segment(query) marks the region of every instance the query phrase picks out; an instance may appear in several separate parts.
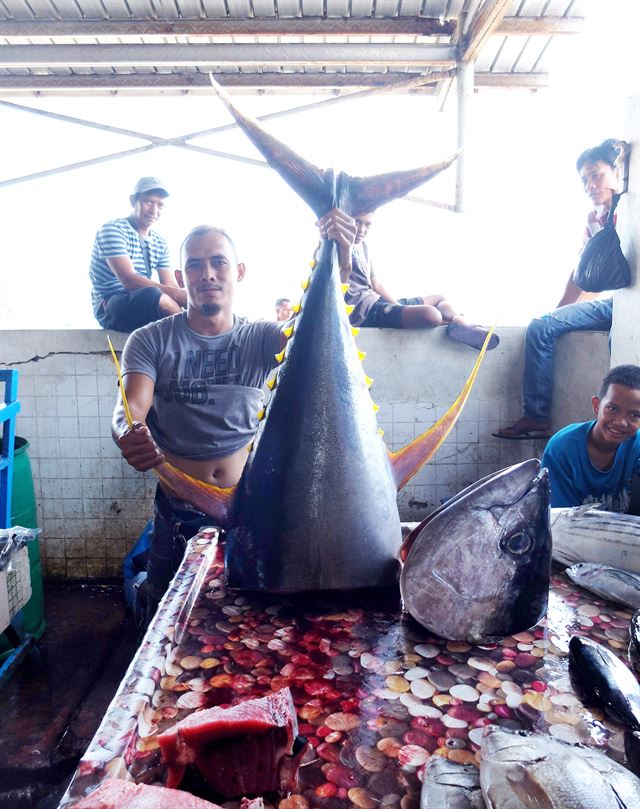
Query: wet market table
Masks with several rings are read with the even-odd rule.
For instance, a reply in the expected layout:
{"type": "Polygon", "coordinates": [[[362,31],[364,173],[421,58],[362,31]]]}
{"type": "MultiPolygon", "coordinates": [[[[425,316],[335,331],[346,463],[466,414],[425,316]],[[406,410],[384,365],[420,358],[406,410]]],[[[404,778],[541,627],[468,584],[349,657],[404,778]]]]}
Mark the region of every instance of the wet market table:
{"type": "Polygon", "coordinates": [[[401,612],[398,592],[357,594],[348,599],[330,595],[296,598],[224,592],[222,554],[215,529],[203,529],[189,544],[185,558],[60,805],[69,807],[107,777],[132,777],[139,782],[163,784],[165,772],[158,749],[157,734],[195,710],[260,696],[287,686],[294,696],[300,731],[313,746],[300,771],[301,792],[276,802],[278,809],[418,809],[422,768],[430,755],[443,755],[457,762],[475,762],[483,727],[488,724],[545,731],[560,739],[597,746],[623,762],[623,729],[609,721],[598,709],[584,708],[574,693],[568,675],[567,645],[572,634],[589,636],[626,658],[630,612],[578,590],[560,571],[552,577],[548,617],[532,630],[483,645],[447,641],[432,635],[401,612]]]}

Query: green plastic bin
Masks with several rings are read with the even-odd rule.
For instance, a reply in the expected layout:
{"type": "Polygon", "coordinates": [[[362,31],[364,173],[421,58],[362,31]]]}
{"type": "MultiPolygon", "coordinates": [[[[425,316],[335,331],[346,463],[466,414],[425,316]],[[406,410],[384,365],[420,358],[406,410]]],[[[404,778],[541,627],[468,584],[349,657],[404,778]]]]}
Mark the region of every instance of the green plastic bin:
{"type": "MultiPolygon", "coordinates": [[[[16,436],[14,447],[11,508],[11,525],[37,529],[37,515],[32,473],[28,450],[29,444],[26,439],[16,436]]],[[[45,630],[43,581],[39,542],[37,538],[27,544],[30,567],[30,575],[32,595],[22,611],[23,622],[22,627],[23,631],[39,638],[45,630]]],[[[0,653],[9,649],[8,643],[3,637],[0,646],[0,653]]]]}

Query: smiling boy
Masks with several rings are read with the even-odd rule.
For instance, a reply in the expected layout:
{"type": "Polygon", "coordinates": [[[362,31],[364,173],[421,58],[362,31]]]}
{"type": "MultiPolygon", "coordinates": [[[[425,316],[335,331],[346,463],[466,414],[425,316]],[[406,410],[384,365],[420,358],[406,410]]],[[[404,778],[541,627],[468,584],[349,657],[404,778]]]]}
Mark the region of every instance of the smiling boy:
{"type": "Polygon", "coordinates": [[[589,503],[600,503],[602,508],[609,511],[628,512],[631,500],[632,478],[640,472],[640,367],[633,365],[621,365],[612,369],[604,379],[598,395],[592,397],[593,410],[596,417],[594,421],[569,425],[558,432],[549,440],[542,459],[542,465],[548,469],[551,489],[551,507],[566,507],[589,503]]]}

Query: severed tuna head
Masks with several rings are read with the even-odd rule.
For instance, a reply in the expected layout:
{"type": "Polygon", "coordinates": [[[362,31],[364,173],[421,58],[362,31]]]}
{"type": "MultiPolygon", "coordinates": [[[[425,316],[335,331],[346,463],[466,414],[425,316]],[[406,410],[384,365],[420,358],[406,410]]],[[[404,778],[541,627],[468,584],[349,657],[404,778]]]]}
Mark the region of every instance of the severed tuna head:
{"type": "Polygon", "coordinates": [[[424,520],[406,539],[403,548],[404,565],[400,580],[401,592],[405,607],[412,617],[435,634],[453,640],[473,642],[507,636],[534,626],[546,612],[551,559],[551,535],[549,525],[549,487],[547,473],[536,458],[490,475],[465,489],[424,520]]]}

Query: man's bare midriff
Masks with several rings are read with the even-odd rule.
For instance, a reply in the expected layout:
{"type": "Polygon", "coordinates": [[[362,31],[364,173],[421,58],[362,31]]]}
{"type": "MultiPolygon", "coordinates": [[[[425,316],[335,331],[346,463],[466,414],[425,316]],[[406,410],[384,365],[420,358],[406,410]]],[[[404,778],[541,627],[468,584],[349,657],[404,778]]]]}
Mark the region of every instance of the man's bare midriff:
{"type": "Polygon", "coordinates": [[[240,477],[248,456],[248,447],[243,447],[234,453],[226,457],[207,460],[191,460],[165,452],[165,456],[167,461],[182,471],[199,480],[223,488],[231,487],[237,483],[240,477]]]}

